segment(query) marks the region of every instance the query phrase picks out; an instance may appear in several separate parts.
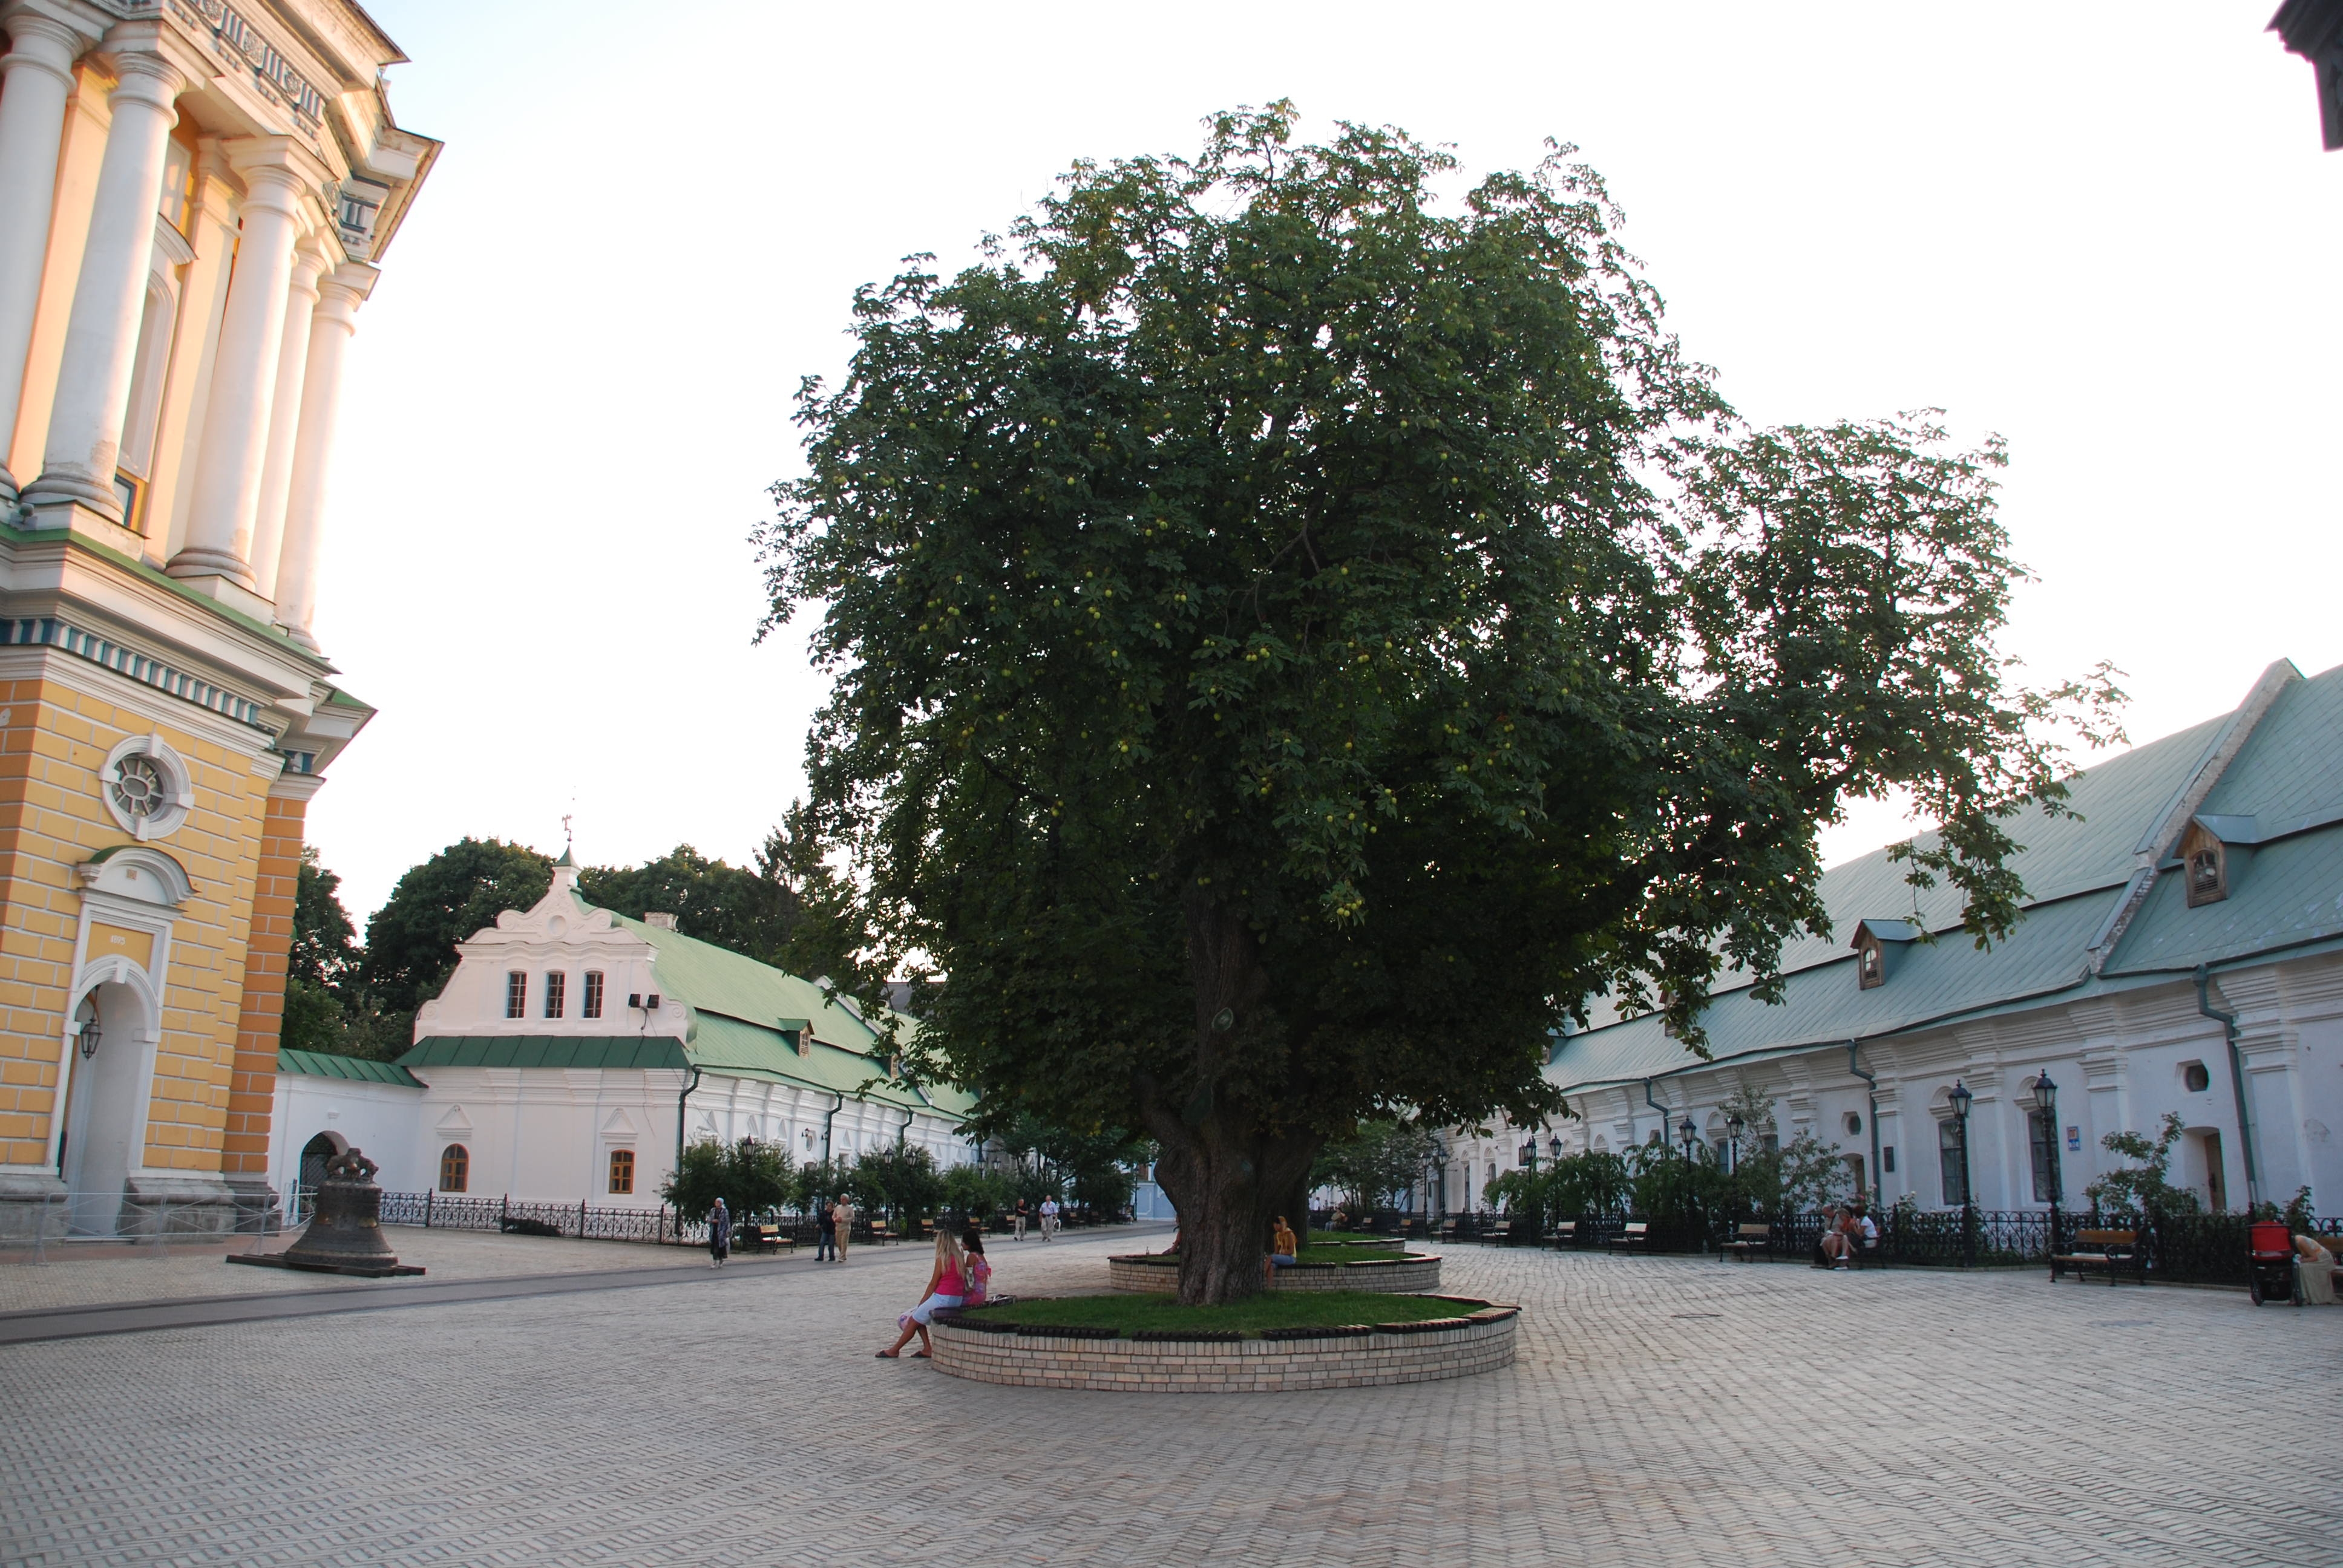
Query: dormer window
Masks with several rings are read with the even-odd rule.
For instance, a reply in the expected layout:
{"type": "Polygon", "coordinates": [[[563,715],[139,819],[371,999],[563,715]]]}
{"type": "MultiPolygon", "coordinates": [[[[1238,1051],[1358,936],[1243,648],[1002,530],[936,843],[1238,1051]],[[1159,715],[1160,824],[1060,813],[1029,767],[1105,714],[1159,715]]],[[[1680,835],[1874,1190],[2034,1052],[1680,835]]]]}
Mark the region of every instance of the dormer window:
{"type": "Polygon", "coordinates": [[[2187,907],[2193,908],[2224,900],[2228,896],[2230,869],[2227,847],[2222,839],[2201,822],[2192,822],[2182,841],[2181,857],[2187,907]]]}
{"type": "Polygon", "coordinates": [[[1859,988],[1869,990],[1884,984],[1896,960],[1892,952],[1922,939],[1922,928],[1912,922],[1901,920],[1868,920],[1858,922],[1851,946],[1856,953],[1859,988]]]}

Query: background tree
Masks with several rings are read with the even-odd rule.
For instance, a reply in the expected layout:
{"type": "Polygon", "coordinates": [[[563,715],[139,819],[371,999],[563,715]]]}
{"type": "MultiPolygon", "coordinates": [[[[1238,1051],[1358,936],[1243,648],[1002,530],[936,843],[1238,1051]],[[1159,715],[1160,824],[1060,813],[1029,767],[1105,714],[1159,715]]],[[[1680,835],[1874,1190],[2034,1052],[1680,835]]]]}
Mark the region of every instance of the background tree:
{"type": "Polygon", "coordinates": [[[701,856],[690,844],[679,844],[667,855],[636,867],[595,867],[580,870],[579,890],[589,902],[637,920],[654,910],[673,912],[679,931],[768,963],[779,962],[799,912],[795,896],[779,873],[779,835],[769,838],[755,869],[739,868],[701,856]]]}
{"type": "Polygon", "coordinates": [[[1327,1141],[1312,1168],[1307,1181],[1311,1189],[1330,1185],[1342,1192],[1352,1213],[1361,1219],[1373,1211],[1391,1207],[1393,1197],[1423,1179],[1432,1149],[1431,1136],[1410,1121],[1383,1119],[1363,1122],[1353,1133],[1327,1141]]]}
{"type": "Polygon", "coordinates": [[[2000,446],[1959,454],[1923,418],[1747,431],[1665,331],[1598,176],[1563,156],[1485,179],[1444,210],[1433,192],[1454,161],[1398,132],[1346,126],[1325,146],[1295,146],[1283,106],[1217,117],[1200,156],[1080,165],[985,260],[948,282],[919,267],[858,296],[848,380],[801,393],[809,465],[764,534],[775,625],[801,605],[827,606],[811,647],[836,683],[808,741],[809,796],[788,824],[809,959],[875,1006],[886,980],[925,954],[942,976],[913,1063],[1065,1126],[1133,1126],[1161,1145],[1157,1174],[1182,1216],[1182,1301],[1225,1301],[1259,1290],[1265,1218],[1292,1201],[1326,1139],[1375,1115],[1534,1123],[1560,1108],[1541,1073],[1550,1030],[1607,989],[1632,1010],[1659,1003],[1691,1049],[1711,983],[1730,966],[1774,998],[1784,940],[1825,925],[1815,831],[1846,799],[1903,788],[1943,829],[1912,851],[1914,875],[1957,886],[1981,942],[2018,918],[2007,819],[2028,799],[2056,807],[2062,762],[2036,721],[2110,688],[2014,691],[1993,644],[2016,577],[1991,499],[2000,446]]]}
{"type": "Polygon", "coordinates": [[[550,886],[552,859],[528,846],[466,837],[407,871],[368,922],[360,979],[387,1012],[411,1015],[422,1001],[436,996],[457,962],[456,946],[494,922],[501,910],[533,907],[550,886]]]}
{"type": "Polygon", "coordinates": [[[283,1046],[328,1053],[339,1051],[344,1024],[345,988],[353,986],[362,954],[356,945],[356,929],[338,898],[339,876],[321,866],[316,847],[304,845],[298,872],[280,1038],[283,1046]]]}
{"type": "Polygon", "coordinates": [[[785,1151],[779,1145],[744,1138],[729,1145],[710,1139],[696,1142],[685,1149],[679,1167],[661,1185],[659,1196],[686,1221],[703,1220],[720,1195],[736,1221],[773,1213],[791,1205],[796,1190],[785,1151]]]}

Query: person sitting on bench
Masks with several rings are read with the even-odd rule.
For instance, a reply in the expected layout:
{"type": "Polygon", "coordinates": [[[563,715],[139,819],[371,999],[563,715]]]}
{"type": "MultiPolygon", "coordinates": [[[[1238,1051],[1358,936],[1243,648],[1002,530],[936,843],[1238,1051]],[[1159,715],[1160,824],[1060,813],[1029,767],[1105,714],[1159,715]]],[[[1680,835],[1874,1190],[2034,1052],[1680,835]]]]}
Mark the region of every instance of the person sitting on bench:
{"type": "Polygon", "coordinates": [[[1835,1207],[1829,1212],[1827,1226],[1821,1243],[1822,1251],[1831,1269],[1842,1270],[1850,1268],[1855,1249],[1862,1241],[1862,1231],[1855,1208],[1835,1207]]]}

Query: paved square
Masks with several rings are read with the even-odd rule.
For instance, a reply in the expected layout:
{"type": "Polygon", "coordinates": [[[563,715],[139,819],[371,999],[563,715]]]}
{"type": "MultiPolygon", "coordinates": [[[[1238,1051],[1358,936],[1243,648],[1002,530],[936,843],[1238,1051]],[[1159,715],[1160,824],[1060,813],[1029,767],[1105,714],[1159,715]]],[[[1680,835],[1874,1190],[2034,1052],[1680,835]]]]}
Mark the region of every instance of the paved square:
{"type": "MultiPolygon", "coordinates": [[[[1822,1273],[1797,1267],[1463,1249],[1448,1252],[1449,1288],[1524,1303],[1519,1362],[1480,1378],[1403,1388],[1232,1397],[1056,1393],[960,1382],[920,1362],[871,1359],[923,1271],[912,1250],[861,1251],[842,1269],[799,1260],[724,1278],[541,1298],[431,1306],[0,1347],[0,1560],[11,1563],[2343,1563],[2343,1451],[2331,1415],[2343,1357],[2343,1311],[2251,1310],[2241,1293],[2049,1284],[2040,1274],[1822,1273]]],[[[1129,1238],[995,1246],[1000,1287],[1031,1293],[1093,1285],[1129,1238]]]]}

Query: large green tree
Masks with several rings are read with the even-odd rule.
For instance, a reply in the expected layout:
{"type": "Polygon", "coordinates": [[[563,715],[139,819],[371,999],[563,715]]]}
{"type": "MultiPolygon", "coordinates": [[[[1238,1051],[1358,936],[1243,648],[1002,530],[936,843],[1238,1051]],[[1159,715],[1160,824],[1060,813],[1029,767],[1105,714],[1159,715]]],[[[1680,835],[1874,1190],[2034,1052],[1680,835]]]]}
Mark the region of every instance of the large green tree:
{"type": "Polygon", "coordinates": [[[528,846],[466,837],[407,870],[367,923],[361,981],[387,1011],[411,1015],[422,1001],[435,997],[458,961],[457,945],[494,923],[499,911],[530,908],[541,899],[550,885],[552,860],[528,846]]]}
{"type": "Polygon", "coordinates": [[[1441,1124],[1553,1114],[1547,1032],[1599,992],[1664,1010],[1690,1047],[1710,985],[1731,965],[1772,994],[1784,940],[1823,924],[1815,833],[1846,799],[1901,788],[1946,826],[1914,870],[1957,884],[1981,940],[2018,918],[2008,819],[2026,798],[2056,805],[2059,755],[2037,726],[2052,698],[2012,689],[1993,645],[2016,577],[1991,498],[1999,447],[1956,453],[1924,417],[1751,431],[1667,333],[1598,177],[1563,155],[1438,200],[1453,162],[1399,132],[1345,126],[1323,146],[1298,146],[1285,106],[1217,117],[1201,156],[1080,165],[980,263],[947,281],[920,266],[858,295],[848,378],[800,394],[809,463],[764,534],[774,622],[822,605],[811,647],[836,683],[809,739],[809,795],[789,824],[809,944],[869,1000],[897,966],[927,960],[944,976],[907,1063],[1062,1125],[1142,1131],[1183,1221],[1182,1300],[1226,1301],[1259,1289],[1265,1219],[1292,1199],[1326,1140],[1382,1114],[1441,1124]]]}
{"type": "Polygon", "coordinates": [[[279,1038],[284,1046],[332,1053],[342,1050],[347,990],[353,986],[362,954],[356,945],[356,929],[338,896],[340,877],[321,864],[316,847],[304,845],[298,871],[286,990],[279,1038]]]}

